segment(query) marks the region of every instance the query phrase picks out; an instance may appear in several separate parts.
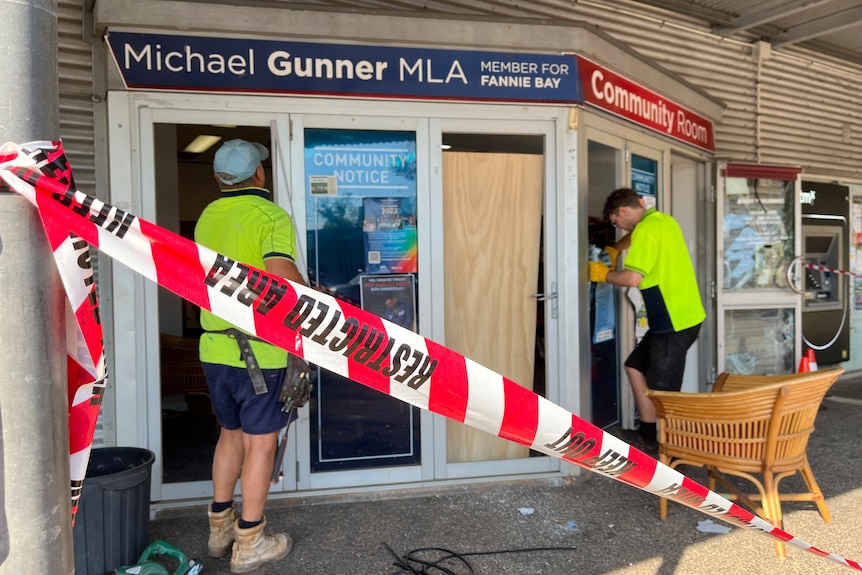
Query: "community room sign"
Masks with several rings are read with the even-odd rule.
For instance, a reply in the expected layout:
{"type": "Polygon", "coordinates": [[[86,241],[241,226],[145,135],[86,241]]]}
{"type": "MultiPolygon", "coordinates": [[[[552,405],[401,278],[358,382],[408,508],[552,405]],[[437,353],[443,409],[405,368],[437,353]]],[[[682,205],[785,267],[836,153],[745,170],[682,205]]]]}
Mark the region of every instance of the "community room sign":
{"type": "Polygon", "coordinates": [[[107,37],[111,53],[128,88],[253,93],[286,93],[306,95],[381,97],[438,100],[487,101],[563,104],[583,104],[583,96],[576,58],[571,55],[474,51],[361,45],[288,42],[265,39],[250,39],[119,32],[111,32],[107,37]]]}
{"type": "Polygon", "coordinates": [[[581,56],[577,56],[578,66],[586,103],[670,137],[710,152],[715,152],[715,140],[713,123],[708,119],[664,97],[581,56]]]}

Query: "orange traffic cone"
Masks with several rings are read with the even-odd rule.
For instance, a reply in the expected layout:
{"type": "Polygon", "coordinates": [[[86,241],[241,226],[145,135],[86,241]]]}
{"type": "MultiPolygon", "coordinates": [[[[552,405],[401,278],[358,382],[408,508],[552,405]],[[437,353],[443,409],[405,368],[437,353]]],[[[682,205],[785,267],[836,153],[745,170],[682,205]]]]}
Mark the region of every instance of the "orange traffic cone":
{"type": "Polygon", "coordinates": [[[801,357],[799,367],[797,372],[802,373],[810,372],[810,361],[807,354],[801,357]]]}
{"type": "Polygon", "coordinates": [[[813,349],[808,348],[806,352],[806,358],[807,356],[810,371],[817,371],[818,367],[815,355],[813,349]]]}

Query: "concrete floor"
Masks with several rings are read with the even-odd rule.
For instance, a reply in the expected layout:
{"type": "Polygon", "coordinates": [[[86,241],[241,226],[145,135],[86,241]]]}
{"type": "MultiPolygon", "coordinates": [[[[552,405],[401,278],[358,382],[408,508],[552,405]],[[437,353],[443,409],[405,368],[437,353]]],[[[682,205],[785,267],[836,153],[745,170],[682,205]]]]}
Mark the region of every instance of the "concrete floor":
{"type": "MultiPolygon", "coordinates": [[[[586,471],[580,478],[564,480],[485,484],[421,493],[390,492],[348,502],[333,498],[275,501],[267,513],[273,528],[289,531],[295,540],[295,549],[287,558],[254,571],[259,575],[287,574],[320,575],[351,574],[388,575],[415,573],[428,575],[577,574],[627,575],[752,574],[844,574],[853,569],[789,546],[787,560],[776,559],[772,538],[735,528],[725,535],[699,531],[699,522],[710,519],[705,515],[672,502],[667,522],[658,520],[658,499],[654,495],[586,471]],[[404,556],[421,548],[442,548],[461,555],[467,563],[450,559],[442,564],[448,571],[405,562],[404,556]]],[[[813,503],[784,503],[784,530],[824,550],[860,562],[862,558],[862,380],[838,381],[824,402],[809,447],[809,458],[835,521],[825,525],[813,503]]],[[[184,509],[150,523],[150,540],[164,539],[205,563],[204,574],[229,574],[229,561],[206,558],[207,523],[203,507],[184,509]]],[[[798,476],[783,481],[783,491],[803,484],[798,476]]],[[[691,477],[703,484],[706,480],[701,470],[688,468],[691,477]]],[[[430,552],[418,555],[433,563],[444,555],[430,552]]]]}

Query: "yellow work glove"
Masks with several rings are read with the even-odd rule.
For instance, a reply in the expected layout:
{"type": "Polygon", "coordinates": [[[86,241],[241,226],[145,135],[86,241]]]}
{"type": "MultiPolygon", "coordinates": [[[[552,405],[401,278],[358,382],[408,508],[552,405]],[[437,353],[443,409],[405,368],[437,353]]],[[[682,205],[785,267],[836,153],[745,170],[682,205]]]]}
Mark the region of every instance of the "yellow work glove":
{"type": "Polygon", "coordinates": [[[611,271],[609,267],[599,262],[588,261],[589,271],[589,281],[598,283],[607,281],[607,274],[611,271]]]}
{"type": "Polygon", "coordinates": [[[618,254],[619,256],[619,250],[609,245],[604,248],[604,251],[607,253],[611,260],[610,269],[612,270],[616,269],[618,254]]]}

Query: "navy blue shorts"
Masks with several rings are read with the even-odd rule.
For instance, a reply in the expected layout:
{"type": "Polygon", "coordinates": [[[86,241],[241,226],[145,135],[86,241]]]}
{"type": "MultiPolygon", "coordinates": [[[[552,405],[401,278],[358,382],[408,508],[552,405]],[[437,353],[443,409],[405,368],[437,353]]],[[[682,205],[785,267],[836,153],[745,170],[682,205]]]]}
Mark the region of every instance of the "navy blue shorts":
{"type": "Polygon", "coordinates": [[[262,369],[268,390],[266,394],[256,395],[248,371],[245,367],[236,367],[203,362],[202,365],[207,381],[214,413],[220,425],[229,430],[241,429],[243,432],[254,435],[263,435],[277,431],[287,426],[289,414],[281,411],[282,404],[277,400],[286,369],[262,369]]]}
{"type": "Polygon", "coordinates": [[[648,388],[657,390],[679,391],[682,385],[685,367],[687,351],[698,337],[701,324],[681,331],[657,334],[648,331],[625,361],[625,366],[645,374],[648,388]]]}

